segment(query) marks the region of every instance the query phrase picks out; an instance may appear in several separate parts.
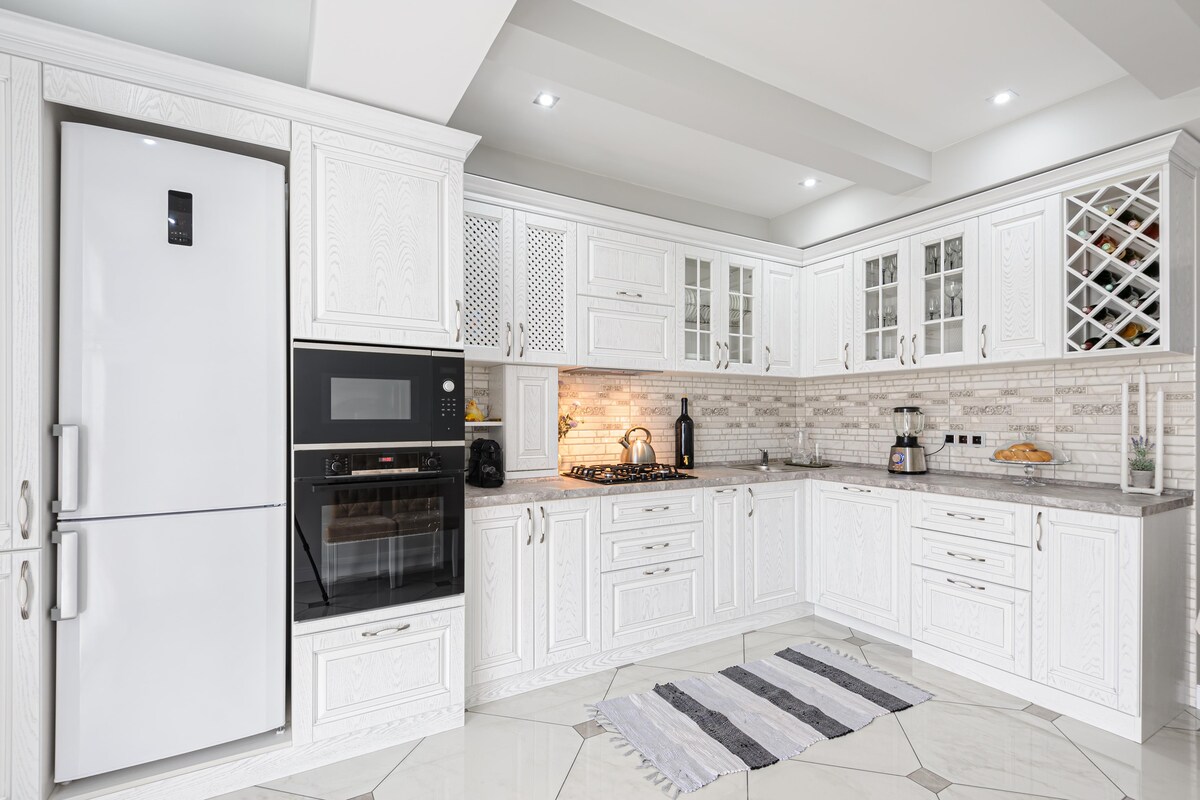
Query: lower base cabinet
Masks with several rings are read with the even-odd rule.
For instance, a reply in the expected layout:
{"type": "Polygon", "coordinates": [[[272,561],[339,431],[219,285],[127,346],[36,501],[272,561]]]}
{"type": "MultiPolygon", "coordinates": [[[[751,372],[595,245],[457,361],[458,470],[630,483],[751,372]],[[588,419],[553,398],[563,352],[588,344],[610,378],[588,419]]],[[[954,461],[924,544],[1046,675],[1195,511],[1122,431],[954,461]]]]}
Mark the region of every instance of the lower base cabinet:
{"type": "Polygon", "coordinates": [[[746,517],[743,509],[746,487],[706,488],[703,499],[706,585],[705,615],[706,625],[742,617],[746,615],[745,544],[746,517]]]}
{"type": "Polygon", "coordinates": [[[699,627],[705,624],[704,603],[704,558],[691,558],[609,572],[602,575],[603,650],[612,649],[699,627]]]}
{"type": "Polygon", "coordinates": [[[916,566],[913,578],[913,639],[920,641],[1026,678],[1030,677],[1030,642],[1029,631],[1030,593],[998,584],[916,566]]]}
{"type": "Polygon", "coordinates": [[[0,554],[0,798],[6,800],[39,800],[44,796],[40,789],[42,778],[40,771],[41,759],[41,643],[45,589],[38,585],[42,579],[40,550],[26,550],[0,554]]]}
{"type": "Polygon", "coordinates": [[[757,484],[746,488],[746,543],[745,566],[747,597],[747,613],[755,613],[798,603],[804,599],[804,575],[802,559],[804,488],[802,481],[757,484]]]}

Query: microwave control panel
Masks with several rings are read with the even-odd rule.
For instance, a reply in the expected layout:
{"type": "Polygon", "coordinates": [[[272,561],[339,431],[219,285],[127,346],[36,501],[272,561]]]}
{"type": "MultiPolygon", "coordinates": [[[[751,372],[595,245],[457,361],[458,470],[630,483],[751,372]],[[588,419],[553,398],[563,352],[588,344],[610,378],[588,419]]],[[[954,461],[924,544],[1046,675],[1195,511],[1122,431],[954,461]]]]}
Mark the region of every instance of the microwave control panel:
{"type": "Polygon", "coordinates": [[[433,423],[433,440],[438,441],[459,441],[465,439],[464,410],[464,362],[459,353],[452,356],[435,356],[434,363],[433,387],[436,398],[433,423]]]}

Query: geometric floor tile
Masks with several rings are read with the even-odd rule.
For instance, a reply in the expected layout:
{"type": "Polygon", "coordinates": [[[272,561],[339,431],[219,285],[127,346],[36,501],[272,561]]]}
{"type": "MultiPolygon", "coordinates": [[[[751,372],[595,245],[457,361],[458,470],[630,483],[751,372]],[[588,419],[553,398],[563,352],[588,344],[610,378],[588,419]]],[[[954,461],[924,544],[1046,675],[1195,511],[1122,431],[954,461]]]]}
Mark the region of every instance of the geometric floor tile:
{"type": "Polygon", "coordinates": [[[1184,711],[1174,720],[1168,724],[1168,727],[1183,730],[1193,731],[1200,730],[1200,718],[1188,711],[1184,711]]]}
{"type": "MultiPolygon", "coordinates": [[[[639,769],[640,755],[623,755],[628,748],[619,748],[612,743],[609,736],[598,736],[585,740],[556,800],[663,800],[667,797],[660,786],[656,786],[645,779],[649,772],[639,769]]],[[[687,800],[747,800],[745,774],[724,775],[698,791],[679,795],[687,800]]],[[[491,795],[479,795],[480,800],[491,795]]]]}
{"type": "Polygon", "coordinates": [[[605,700],[650,691],[657,685],[698,677],[708,673],[661,667],[634,665],[620,669],[605,695],[605,700]]]}
{"type": "Polygon", "coordinates": [[[957,785],[953,785],[947,789],[943,790],[938,796],[940,800],[1057,800],[1049,797],[1007,792],[997,790],[957,785]]]}
{"type": "Polygon", "coordinates": [[[615,668],[603,671],[502,699],[471,707],[470,711],[490,715],[525,719],[564,725],[574,725],[591,718],[587,706],[603,699],[616,674],[615,668]]]}
{"type": "Polygon", "coordinates": [[[1001,708],[1022,709],[1028,706],[1029,702],[929,664],[912,658],[910,651],[896,645],[871,643],[861,648],[868,663],[931,692],[935,701],[973,704],[1001,708]]]}
{"type": "Polygon", "coordinates": [[[889,714],[875,719],[865,727],[851,734],[826,741],[818,742],[792,759],[796,761],[888,773],[900,776],[905,776],[920,768],[920,764],[899,723],[896,714],[889,714]]]}
{"type": "Polygon", "coordinates": [[[867,640],[859,637],[855,635],[856,636],[851,636],[846,639],[848,643],[859,647],[871,643],[867,640]]]}
{"type": "Polygon", "coordinates": [[[606,732],[604,728],[593,720],[579,723],[573,726],[576,731],[585,739],[591,738],[606,732]]]}
{"type": "Polygon", "coordinates": [[[300,796],[258,786],[253,786],[248,788],[217,796],[209,800],[308,800],[300,796]]]}
{"type": "Polygon", "coordinates": [[[787,761],[749,773],[749,800],[770,800],[792,798],[807,800],[926,800],[936,800],[936,795],[905,777],[792,761],[787,761]]]}
{"type": "Polygon", "coordinates": [[[1163,728],[1144,743],[1138,744],[1113,735],[1067,717],[1061,717],[1054,725],[1082,750],[1128,796],[1137,800],[1200,800],[1200,732],[1163,728]]]}
{"type": "Polygon", "coordinates": [[[800,636],[812,636],[829,639],[848,639],[852,634],[851,630],[845,626],[813,616],[809,616],[773,625],[760,629],[759,633],[790,634],[800,636]]]}
{"type": "Polygon", "coordinates": [[[1052,724],[1031,715],[1012,710],[948,703],[927,702],[896,715],[908,737],[922,766],[953,783],[1070,800],[1121,800],[1123,793],[1052,724]]]}
{"type": "Polygon", "coordinates": [[[935,793],[940,792],[950,786],[950,782],[933,772],[925,768],[921,768],[910,773],[906,777],[923,787],[935,793]]]}
{"type": "Polygon", "coordinates": [[[1061,716],[1061,714],[1037,705],[1031,704],[1023,709],[1025,712],[1050,722],[1053,722],[1061,716]]]}
{"type": "Polygon", "coordinates": [[[345,760],[263,784],[267,788],[321,800],[350,800],[372,791],[417,746],[419,739],[379,751],[345,760]]]}

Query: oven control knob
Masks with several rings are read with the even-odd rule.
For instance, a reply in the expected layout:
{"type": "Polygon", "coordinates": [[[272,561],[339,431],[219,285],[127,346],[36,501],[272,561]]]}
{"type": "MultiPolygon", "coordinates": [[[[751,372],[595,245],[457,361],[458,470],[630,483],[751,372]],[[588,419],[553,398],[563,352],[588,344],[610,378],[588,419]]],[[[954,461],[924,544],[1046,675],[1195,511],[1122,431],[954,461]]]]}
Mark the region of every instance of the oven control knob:
{"type": "Polygon", "coordinates": [[[441,460],[439,454],[427,454],[422,460],[422,468],[429,471],[439,470],[441,467],[441,460]]]}
{"type": "Polygon", "coordinates": [[[338,475],[346,473],[346,466],[345,461],[338,457],[335,457],[329,461],[328,470],[330,474],[338,475]]]}

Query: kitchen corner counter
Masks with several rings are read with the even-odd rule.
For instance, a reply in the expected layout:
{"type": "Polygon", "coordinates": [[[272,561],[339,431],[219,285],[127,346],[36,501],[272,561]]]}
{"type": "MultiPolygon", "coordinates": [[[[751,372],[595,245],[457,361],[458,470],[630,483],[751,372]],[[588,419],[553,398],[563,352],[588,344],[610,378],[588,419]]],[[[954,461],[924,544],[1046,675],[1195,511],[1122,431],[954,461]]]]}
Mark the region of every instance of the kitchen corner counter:
{"type": "Polygon", "coordinates": [[[773,473],[759,473],[726,466],[704,467],[692,471],[697,479],[613,485],[594,484],[571,478],[559,477],[513,480],[494,490],[466,486],[465,504],[467,508],[521,504],[629,493],[677,490],[798,480],[819,480],[988,500],[1020,503],[1125,516],[1144,517],[1190,506],[1194,501],[1190,491],[1158,495],[1123,494],[1116,486],[1053,484],[1042,486],[1018,486],[1007,476],[987,476],[945,473],[903,476],[890,474],[882,467],[839,465],[831,468],[773,473]]]}

